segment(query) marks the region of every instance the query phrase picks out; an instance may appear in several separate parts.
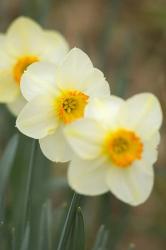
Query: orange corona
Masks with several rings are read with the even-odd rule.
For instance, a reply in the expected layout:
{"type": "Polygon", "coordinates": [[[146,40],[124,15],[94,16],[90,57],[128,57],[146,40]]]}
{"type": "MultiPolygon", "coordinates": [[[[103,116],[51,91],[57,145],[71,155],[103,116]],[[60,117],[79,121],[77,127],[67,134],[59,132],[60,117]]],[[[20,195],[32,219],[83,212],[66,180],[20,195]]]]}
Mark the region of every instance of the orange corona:
{"type": "Polygon", "coordinates": [[[25,56],[20,58],[19,58],[15,65],[14,66],[13,71],[13,75],[15,80],[17,84],[20,84],[20,80],[22,75],[23,74],[27,67],[33,63],[38,61],[38,58],[35,56],[25,56]]]}
{"type": "Polygon", "coordinates": [[[65,124],[71,123],[72,122],[83,117],[84,115],[85,106],[87,105],[89,97],[85,94],[79,91],[75,90],[68,90],[70,91],[65,91],[56,99],[55,103],[55,107],[56,113],[60,121],[61,121],[65,124]]]}
{"type": "Polygon", "coordinates": [[[142,156],[143,146],[143,145],[140,138],[132,131],[127,130],[123,129],[120,129],[110,133],[106,138],[104,144],[104,152],[115,166],[123,168],[129,167],[135,160],[140,160],[142,156]]]}

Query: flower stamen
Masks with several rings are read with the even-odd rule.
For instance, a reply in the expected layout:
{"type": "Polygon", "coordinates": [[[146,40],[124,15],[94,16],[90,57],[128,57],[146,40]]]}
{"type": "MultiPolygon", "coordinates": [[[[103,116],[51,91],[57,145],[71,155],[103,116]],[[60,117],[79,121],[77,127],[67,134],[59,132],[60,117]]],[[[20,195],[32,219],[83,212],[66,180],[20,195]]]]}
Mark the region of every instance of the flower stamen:
{"type": "Polygon", "coordinates": [[[56,100],[55,103],[55,107],[56,113],[60,121],[61,121],[65,124],[71,123],[72,122],[83,117],[84,115],[84,110],[86,105],[87,105],[89,97],[85,94],[79,91],[73,90],[63,92],[56,100]]]}

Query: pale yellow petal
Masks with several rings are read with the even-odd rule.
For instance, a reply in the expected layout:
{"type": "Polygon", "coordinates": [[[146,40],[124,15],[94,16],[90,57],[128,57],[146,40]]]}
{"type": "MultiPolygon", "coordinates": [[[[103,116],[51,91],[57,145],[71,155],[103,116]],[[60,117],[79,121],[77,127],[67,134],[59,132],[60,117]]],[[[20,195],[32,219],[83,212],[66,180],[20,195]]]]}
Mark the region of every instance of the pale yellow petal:
{"type": "Polygon", "coordinates": [[[10,111],[14,116],[18,116],[18,115],[21,111],[27,102],[26,101],[21,94],[21,92],[16,99],[12,102],[7,104],[7,106],[10,111]]]}
{"type": "Polygon", "coordinates": [[[104,76],[104,74],[99,70],[95,68],[94,68],[92,73],[88,75],[88,76],[85,80],[84,84],[84,88],[85,92],[88,96],[102,98],[109,98],[110,96],[110,87],[104,76]]]}
{"type": "Polygon", "coordinates": [[[13,102],[16,99],[20,92],[19,87],[19,85],[17,85],[13,78],[11,71],[7,70],[1,70],[0,73],[0,102],[5,103],[13,102]]]}
{"type": "Polygon", "coordinates": [[[69,46],[66,40],[59,32],[55,31],[44,31],[44,35],[42,41],[41,40],[40,46],[44,48],[40,56],[41,60],[55,63],[59,63],[67,53],[69,49],[69,46]]]}
{"type": "Polygon", "coordinates": [[[135,163],[130,167],[126,169],[125,169],[118,167],[110,166],[110,168],[109,172],[107,176],[107,184],[109,187],[111,192],[120,200],[133,206],[136,206],[141,204],[146,201],[150,194],[151,193],[154,181],[154,175],[152,165],[148,165],[142,161],[138,161],[135,163]]]}
{"type": "Polygon", "coordinates": [[[55,131],[58,125],[58,123],[56,119],[53,100],[48,96],[39,96],[35,98],[31,101],[32,102],[27,103],[19,115],[16,122],[16,127],[24,134],[35,139],[39,139],[51,134],[55,131]]]}
{"type": "Polygon", "coordinates": [[[31,19],[27,17],[20,17],[16,19],[15,19],[10,26],[7,31],[6,38],[6,45],[9,53],[13,56],[19,56],[25,54],[31,54],[35,53],[35,55],[40,55],[41,51],[40,42],[42,40],[43,36],[43,31],[39,25],[34,21],[31,19]]]}
{"type": "Polygon", "coordinates": [[[59,85],[60,88],[65,89],[77,89],[82,91],[83,90],[85,85],[86,85],[86,78],[91,74],[93,70],[93,66],[89,57],[81,50],[77,48],[71,49],[64,59],[61,64],[57,69],[57,74],[56,72],[57,77],[57,81],[59,85]]]}
{"type": "Polygon", "coordinates": [[[0,34],[0,70],[5,69],[10,69],[10,68],[14,61],[8,54],[6,47],[6,36],[4,34],[0,34]]]}
{"type": "Polygon", "coordinates": [[[58,128],[54,133],[44,138],[39,140],[40,146],[43,153],[49,160],[57,162],[66,162],[70,160],[71,160],[73,152],[72,151],[70,146],[65,138],[63,134],[62,128],[58,128]]]}
{"type": "Polygon", "coordinates": [[[136,129],[145,139],[149,137],[156,131],[160,128],[162,121],[162,113],[160,104],[158,100],[153,94],[147,93],[143,93],[134,96],[128,99],[125,106],[120,115],[122,123],[122,125],[127,127],[136,129]]]}
{"type": "Polygon", "coordinates": [[[118,97],[111,95],[109,98],[105,99],[99,98],[101,99],[95,98],[93,98],[89,103],[87,106],[86,110],[85,115],[87,118],[92,118],[96,120],[101,123],[101,126],[107,128],[105,129],[110,129],[118,125],[119,119],[119,111],[124,104],[125,103],[124,100],[118,97]]]}
{"type": "Polygon", "coordinates": [[[21,81],[21,91],[24,97],[29,101],[31,100],[38,95],[49,94],[54,96],[58,94],[59,92],[58,88],[56,84],[56,68],[54,64],[46,62],[38,62],[29,66],[25,73],[23,75],[21,81]]]}
{"type": "Polygon", "coordinates": [[[78,193],[85,195],[99,195],[105,193],[109,190],[108,186],[106,183],[106,177],[108,170],[107,166],[105,166],[104,162],[105,160],[101,158],[94,160],[88,161],[75,157],[71,162],[69,166],[68,173],[68,177],[69,185],[78,193]]]}
{"type": "Polygon", "coordinates": [[[75,152],[81,157],[85,159],[93,159],[98,156],[101,152],[101,144],[104,136],[102,126],[101,128],[100,124],[93,120],[89,119],[83,119],[78,121],[77,121],[68,125],[64,128],[64,133],[69,143],[75,152]]]}

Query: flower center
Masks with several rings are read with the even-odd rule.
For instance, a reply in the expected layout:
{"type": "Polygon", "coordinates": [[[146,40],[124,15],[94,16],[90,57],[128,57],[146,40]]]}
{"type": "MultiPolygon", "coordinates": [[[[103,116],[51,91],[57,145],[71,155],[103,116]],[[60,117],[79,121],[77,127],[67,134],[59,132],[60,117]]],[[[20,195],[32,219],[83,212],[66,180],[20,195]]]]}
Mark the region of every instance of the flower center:
{"type": "Polygon", "coordinates": [[[140,160],[142,156],[143,146],[143,145],[140,138],[132,131],[127,130],[123,129],[119,129],[118,131],[112,132],[108,134],[104,143],[104,151],[107,155],[108,157],[115,166],[121,167],[123,168],[131,166],[132,163],[136,160],[140,160]]]}
{"type": "Polygon", "coordinates": [[[55,103],[56,115],[58,116],[59,120],[63,122],[65,124],[71,123],[72,122],[83,117],[84,115],[84,110],[86,105],[87,105],[89,97],[83,93],[76,90],[68,90],[70,91],[65,91],[56,99],[55,103]]]}
{"type": "Polygon", "coordinates": [[[19,58],[15,65],[14,64],[13,72],[13,76],[17,84],[20,84],[20,80],[22,75],[27,68],[27,67],[33,63],[38,61],[39,60],[38,57],[34,56],[25,56],[20,58],[19,58]]]}

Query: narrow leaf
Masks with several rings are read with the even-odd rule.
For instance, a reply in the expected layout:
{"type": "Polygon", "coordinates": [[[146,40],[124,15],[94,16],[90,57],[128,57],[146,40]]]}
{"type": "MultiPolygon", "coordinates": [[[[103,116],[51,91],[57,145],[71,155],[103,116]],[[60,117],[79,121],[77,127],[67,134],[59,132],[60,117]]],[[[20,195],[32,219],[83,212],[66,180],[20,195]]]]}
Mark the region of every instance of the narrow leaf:
{"type": "Polygon", "coordinates": [[[107,231],[103,225],[99,228],[99,230],[97,234],[96,240],[94,246],[92,250],[107,250],[108,234],[108,229],[107,231]]]}
{"type": "Polygon", "coordinates": [[[75,193],[73,196],[68,212],[66,218],[65,222],[61,235],[57,249],[58,250],[64,250],[67,243],[68,238],[70,233],[70,231],[72,227],[75,214],[76,210],[76,209],[78,206],[80,198],[80,195],[79,195],[75,193]]]}
{"type": "Polygon", "coordinates": [[[40,221],[39,232],[39,236],[38,249],[41,250],[50,250],[51,248],[51,240],[52,222],[52,212],[50,202],[49,200],[48,202],[44,204],[42,208],[40,221]]]}
{"type": "Polygon", "coordinates": [[[23,207],[23,227],[22,229],[24,233],[25,226],[28,219],[29,215],[28,215],[30,207],[31,193],[32,176],[33,168],[35,163],[35,159],[37,147],[37,141],[35,140],[33,140],[32,145],[31,154],[29,162],[29,166],[27,179],[25,193],[25,197],[23,207]]]}
{"type": "Polygon", "coordinates": [[[4,200],[4,195],[6,187],[8,180],[13,164],[15,157],[18,144],[18,134],[15,134],[11,139],[9,142],[5,151],[2,159],[0,163],[0,212],[1,210],[0,215],[1,213],[0,218],[1,216],[0,220],[3,220],[3,216],[4,200]]]}
{"type": "Polygon", "coordinates": [[[25,231],[21,245],[21,246],[20,250],[29,250],[29,245],[30,233],[30,229],[29,222],[26,227],[25,231]]]}
{"type": "Polygon", "coordinates": [[[77,210],[75,218],[74,229],[74,233],[73,237],[74,247],[73,246],[72,250],[84,250],[85,248],[85,236],[84,221],[82,212],[80,207],[78,207],[77,210]]]}

